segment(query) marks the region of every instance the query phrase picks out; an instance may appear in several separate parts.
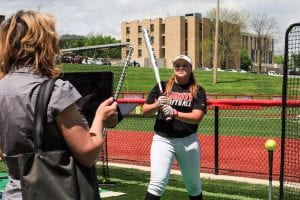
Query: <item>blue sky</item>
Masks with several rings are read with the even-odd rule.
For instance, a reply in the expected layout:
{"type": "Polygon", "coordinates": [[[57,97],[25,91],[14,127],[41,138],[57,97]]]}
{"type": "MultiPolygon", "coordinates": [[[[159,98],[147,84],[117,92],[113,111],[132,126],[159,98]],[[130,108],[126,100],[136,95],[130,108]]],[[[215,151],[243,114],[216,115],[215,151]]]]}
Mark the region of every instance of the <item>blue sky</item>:
{"type": "MultiPolygon", "coordinates": [[[[206,16],[207,12],[216,6],[216,0],[146,0],[57,0],[0,0],[0,14],[9,16],[20,9],[31,10],[39,10],[55,16],[57,20],[57,29],[60,35],[68,33],[69,34],[86,35],[91,33],[96,34],[110,35],[119,40],[121,36],[120,30],[121,22],[126,21],[136,20],[159,17],[163,18],[167,16],[177,16],[195,12],[202,13],[203,16],[206,16]]],[[[263,13],[269,17],[275,19],[277,23],[275,42],[275,51],[281,54],[283,50],[284,34],[289,25],[293,23],[300,22],[300,0],[220,0],[220,7],[227,8],[236,11],[245,11],[251,14],[263,13]]]]}

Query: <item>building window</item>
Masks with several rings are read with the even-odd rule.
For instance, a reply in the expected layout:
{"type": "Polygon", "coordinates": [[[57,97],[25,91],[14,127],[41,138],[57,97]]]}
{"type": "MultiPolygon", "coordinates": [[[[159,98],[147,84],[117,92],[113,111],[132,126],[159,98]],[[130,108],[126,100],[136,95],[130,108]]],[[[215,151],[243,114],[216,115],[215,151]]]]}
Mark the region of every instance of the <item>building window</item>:
{"type": "Polygon", "coordinates": [[[165,58],[165,48],[162,48],[161,54],[162,52],[161,57],[161,58],[165,58]]]}
{"type": "Polygon", "coordinates": [[[151,35],[150,40],[150,41],[153,46],[154,42],[154,37],[152,36],[151,35]]]}
{"type": "Polygon", "coordinates": [[[258,54],[256,49],[255,52],[255,58],[254,62],[257,62],[258,58],[258,54]]]}
{"type": "Polygon", "coordinates": [[[162,36],[162,46],[165,46],[165,36],[162,36]]]}
{"type": "Polygon", "coordinates": [[[252,48],[251,51],[251,57],[250,55],[252,62],[255,62],[254,58],[255,60],[255,52],[252,48]]]}
{"type": "Polygon", "coordinates": [[[187,54],[188,50],[188,42],[186,38],[185,43],[185,54],[187,54]]]}
{"type": "Polygon", "coordinates": [[[141,45],[142,43],[142,38],[138,38],[138,44],[141,45]]]}
{"type": "Polygon", "coordinates": [[[272,56],[272,52],[270,50],[269,55],[269,64],[272,64],[273,57],[272,56]]]}
{"type": "Polygon", "coordinates": [[[154,32],[154,24],[151,24],[150,27],[150,32],[154,32]]]}
{"type": "Polygon", "coordinates": [[[138,33],[141,33],[142,31],[142,27],[140,26],[138,26],[138,33]]]}
{"type": "Polygon", "coordinates": [[[185,23],[185,36],[187,39],[188,35],[188,23],[185,23]]]}
{"type": "Polygon", "coordinates": [[[161,33],[164,34],[165,34],[165,24],[161,24],[161,33]]]}
{"type": "Polygon", "coordinates": [[[187,55],[188,49],[188,23],[185,23],[185,52],[187,55]]]}
{"type": "Polygon", "coordinates": [[[129,34],[130,34],[130,27],[126,27],[126,33],[129,34]]]}
{"type": "Polygon", "coordinates": [[[142,50],[140,49],[138,49],[138,56],[139,58],[142,57],[142,50]]]}
{"type": "Polygon", "coordinates": [[[126,39],[126,42],[130,42],[130,39],[126,39]]]}

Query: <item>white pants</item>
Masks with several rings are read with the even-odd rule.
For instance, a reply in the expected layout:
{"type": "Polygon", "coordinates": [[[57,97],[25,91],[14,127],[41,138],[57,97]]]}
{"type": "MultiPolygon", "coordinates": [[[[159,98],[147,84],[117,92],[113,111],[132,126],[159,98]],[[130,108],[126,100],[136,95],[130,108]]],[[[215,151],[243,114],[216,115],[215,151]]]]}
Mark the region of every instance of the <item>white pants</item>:
{"type": "Polygon", "coordinates": [[[151,173],[150,182],[148,186],[148,192],[156,196],[161,196],[164,192],[168,182],[171,168],[175,157],[180,167],[184,183],[189,195],[193,196],[197,196],[202,192],[201,188],[200,171],[200,146],[197,135],[196,133],[191,135],[184,138],[167,138],[154,134],[151,149],[151,173]]]}

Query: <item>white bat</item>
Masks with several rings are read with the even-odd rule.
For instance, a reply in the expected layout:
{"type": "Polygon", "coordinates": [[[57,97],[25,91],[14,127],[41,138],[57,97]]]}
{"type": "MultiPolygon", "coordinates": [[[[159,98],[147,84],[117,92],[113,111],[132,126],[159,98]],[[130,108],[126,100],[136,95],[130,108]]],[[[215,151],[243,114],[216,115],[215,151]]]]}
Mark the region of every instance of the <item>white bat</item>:
{"type": "Polygon", "coordinates": [[[156,59],[153,48],[151,44],[149,36],[147,31],[144,27],[143,32],[145,41],[148,53],[149,56],[153,67],[154,73],[156,80],[157,83],[160,91],[160,94],[163,94],[163,91],[160,79],[159,70],[158,68],[156,59]]]}
{"type": "MultiPolygon", "coordinates": [[[[143,33],[147,49],[148,53],[149,56],[153,67],[155,78],[159,88],[161,96],[163,93],[163,91],[160,78],[159,71],[155,55],[152,45],[150,41],[150,38],[148,33],[146,29],[144,27],[143,32],[143,33]]],[[[166,120],[169,121],[171,120],[171,117],[167,117],[166,120]]]]}

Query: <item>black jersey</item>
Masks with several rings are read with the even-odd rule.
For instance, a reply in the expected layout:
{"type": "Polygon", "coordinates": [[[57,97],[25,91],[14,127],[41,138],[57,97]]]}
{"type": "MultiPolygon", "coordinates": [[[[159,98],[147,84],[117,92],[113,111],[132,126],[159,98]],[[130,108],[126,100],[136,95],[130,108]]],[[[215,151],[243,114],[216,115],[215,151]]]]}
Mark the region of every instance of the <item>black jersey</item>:
{"type": "MultiPolygon", "coordinates": [[[[178,111],[181,112],[192,112],[193,109],[197,109],[201,110],[206,114],[206,93],[203,87],[199,87],[196,100],[193,96],[188,90],[190,84],[181,85],[174,83],[172,91],[168,96],[170,101],[170,105],[178,111]]],[[[169,121],[166,121],[162,111],[159,109],[155,124],[154,130],[157,134],[165,137],[178,138],[185,137],[192,134],[197,132],[198,124],[192,124],[186,123],[176,119],[173,119],[169,121]]],[[[149,94],[145,103],[150,104],[154,103],[156,99],[160,96],[159,86],[156,84],[149,94]]],[[[162,85],[164,89],[167,82],[163,80],[162,85]]]]}

